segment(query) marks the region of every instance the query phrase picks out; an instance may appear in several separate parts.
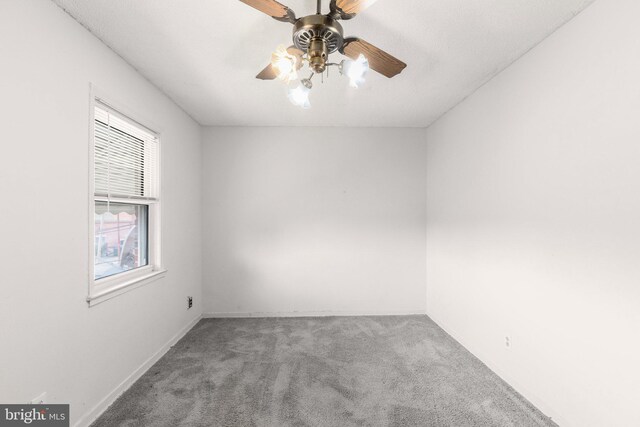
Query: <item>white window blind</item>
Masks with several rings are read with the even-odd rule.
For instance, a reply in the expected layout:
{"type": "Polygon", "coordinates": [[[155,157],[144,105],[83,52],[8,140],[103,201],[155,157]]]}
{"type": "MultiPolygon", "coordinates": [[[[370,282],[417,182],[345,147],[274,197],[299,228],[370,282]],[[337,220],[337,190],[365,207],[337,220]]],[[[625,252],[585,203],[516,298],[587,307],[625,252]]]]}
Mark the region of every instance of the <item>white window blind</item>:
{"type": "Polygon", "coordinates": [[[156,136],[142,127],[112,111],[107,106],[97,105],[95,109],[94,169],[95,179],[95,195],[100,197],[151,200],[158,200],[158,140],[156,136]]]}

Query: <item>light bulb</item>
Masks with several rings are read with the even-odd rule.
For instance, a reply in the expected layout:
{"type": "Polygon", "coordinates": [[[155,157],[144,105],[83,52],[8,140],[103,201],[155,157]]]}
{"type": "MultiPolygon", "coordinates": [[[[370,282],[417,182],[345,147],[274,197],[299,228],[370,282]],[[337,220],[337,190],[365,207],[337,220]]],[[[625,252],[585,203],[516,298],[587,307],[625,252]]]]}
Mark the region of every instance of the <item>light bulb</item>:
{"type": "Polygon", "coordinates": [[[303,109],[307,109],[311,107],[309,99],[310,88],[306,87],[304,84],[300,84],[300,85],[294,88],[290,88],[288,91],[288,97],[291,103],[294,105],[302,107],[303,109]]]}
{"type": "Polygon", "coordinates": [[[369,69],[369,64],[367,59],[364,55],[360,54],[356,60],[344,60],[341,65],[341,73],[349,78],[351,88],[352,87],[357,88],[362,85],[365,81],[365,77],[369,69]]]}
{"type": "Polygon", "coordinates": [[[289,81],[297,79],[297,58],[293,55],[289,54],[284,45],[280,45],[272,55],[271,64],[278,78],[288,83],[289,81]]]}

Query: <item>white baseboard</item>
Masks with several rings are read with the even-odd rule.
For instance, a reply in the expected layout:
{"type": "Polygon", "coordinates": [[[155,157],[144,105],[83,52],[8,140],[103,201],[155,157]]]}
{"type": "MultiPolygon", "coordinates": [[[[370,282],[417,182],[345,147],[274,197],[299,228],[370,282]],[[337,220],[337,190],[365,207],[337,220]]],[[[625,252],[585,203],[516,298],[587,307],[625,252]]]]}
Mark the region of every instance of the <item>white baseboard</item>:
{"type": "Polygon", "coordinates": [[[559,425],[568,425],[565,419],[553,410],[546,400],[531,392],[528,387],[518,381],[504,369],[501,368],[488,354],[468,345],[470,344],[462,340],[462,335],[456,330],[432,315],[433,314],[427,314],[431,320],[474,356],[487,366],[489,369],[525,398],[546,416],[559,425]]]}
{"type": "Polygon", "coordinates": [[[202,318],[257,318],[302,317],[342,317],[365,316],[392,316],[415,315],[426,315],[426,310],[391,311],[305,311],[283,312],[215,312],[203,313],[202,318]]]}
{"type": "Polygon", "coordinates": [[[144,362],[93,408],[81,417],[74,425],[74,427],[83,427],[88,426],[98,418],[110,405],[148,370],[152,366],[176,343],[193,328],[202,317],[197,317],[191,321],[169,340],[155,353],[144,362]]]}

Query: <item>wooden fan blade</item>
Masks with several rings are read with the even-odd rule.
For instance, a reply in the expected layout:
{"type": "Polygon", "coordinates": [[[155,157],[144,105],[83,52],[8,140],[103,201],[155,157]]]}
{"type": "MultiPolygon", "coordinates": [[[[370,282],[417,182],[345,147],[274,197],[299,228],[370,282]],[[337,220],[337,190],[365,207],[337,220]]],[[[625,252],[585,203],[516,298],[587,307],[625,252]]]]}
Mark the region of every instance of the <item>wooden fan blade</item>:
{"type": "Polygon", "coordinates": [[[295,15],[292,10],[278,2],[274,0],[239,0],[242,2],[274,18],[281,21],[289,22],[294,23],[296,20],[295,15]]]}
{"type": "MultiPolygon", "coordinates": [[[[266,80],[272,80],[278,77],[271,64],[267,65],[256,77],[257,79],[266,80]]],[[[303,66],[303,62],[302,57],[304,54],[303,50],[298,49],[291,45],[287,50],[288,53],[292,55],[297,57],[298,61],[297,62],[297,69],[299,69],[303,66]]]]}
{"type": "Polygon", "coordinates": [[[357,14],[361,12],[377,1],[375,0],[332,0],[331,4],[334,5],[338,9],[344,14],[351,15],[357,14]]]}
{"type": "Polygon", "coordinates": [[[270,64],[264,68],[256,77],[257,79],[266,80],[271,80],[276,79],[277,75],[271,64],[270,64]]]}
{"type": "Polygon", "coordinates": [[[346,39],[341,51],[345,55],[354,60],[362,53],[367,58],[370,68],[387,77],[390,78],[402,72],[407,65],[401,61],[380,49],[361,39],[357,38],[346,39]]]}

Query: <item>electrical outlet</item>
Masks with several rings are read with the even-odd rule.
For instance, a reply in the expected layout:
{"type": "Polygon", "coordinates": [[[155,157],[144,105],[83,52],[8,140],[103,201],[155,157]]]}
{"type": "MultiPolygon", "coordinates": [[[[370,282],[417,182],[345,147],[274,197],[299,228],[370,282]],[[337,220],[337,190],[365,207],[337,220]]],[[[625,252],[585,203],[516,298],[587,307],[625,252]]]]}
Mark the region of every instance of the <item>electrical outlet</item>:
{"type": "Polygon", "coordinates": [[[510,336],[505,336],[505,347],[508,349],[510,349],[512,345],[511,338],[510,336]]]}
{"type": "Polygon", "coordinates": [[[33,405],[40,404],[45,404],[46,402],[47,394],[48,393],[44,392],[43,393],[36,397],[30,401],[30,404],[35,404],[33,405]]]}
{"type": "Polygon", "coordinates": [[[188,309],[192,308],[193,304],[193,297],[189,296],[188,299],[188,309]]]}

